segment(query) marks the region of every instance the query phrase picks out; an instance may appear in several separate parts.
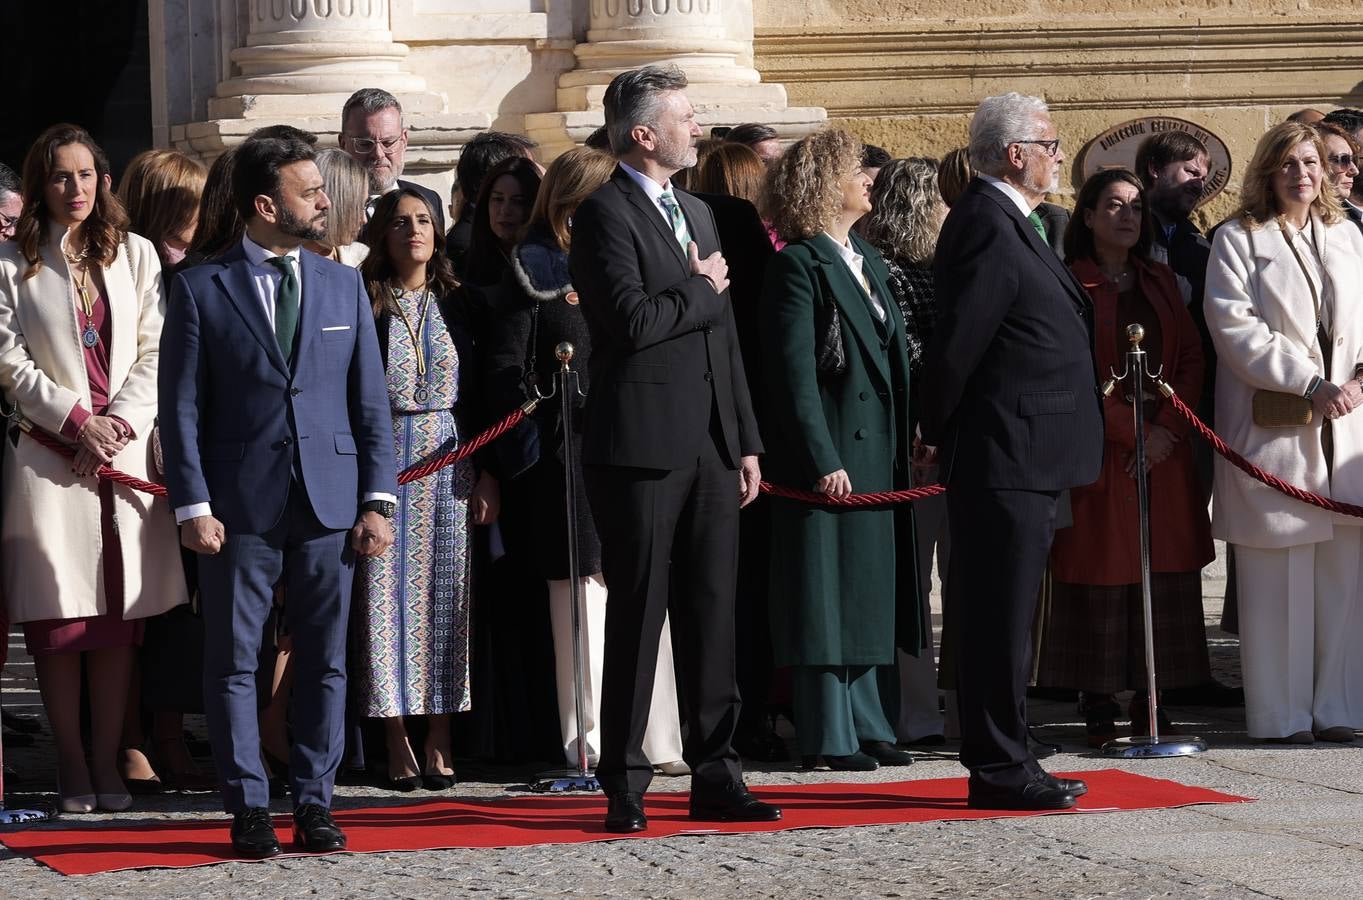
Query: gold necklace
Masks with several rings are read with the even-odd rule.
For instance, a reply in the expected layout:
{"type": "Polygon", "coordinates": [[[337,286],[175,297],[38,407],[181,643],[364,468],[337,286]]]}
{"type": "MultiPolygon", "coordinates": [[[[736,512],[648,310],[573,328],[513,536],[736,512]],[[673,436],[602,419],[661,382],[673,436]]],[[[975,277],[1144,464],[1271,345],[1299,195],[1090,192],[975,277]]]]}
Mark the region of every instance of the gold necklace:
{"type": "Polygon", "coordinates": [[[419,404],[425,404],[429,399],[429,390],[426,384],[427,364],[422,337],[430,304],[431,292],[423,291],[420,302],[417,325],[414,329],[399,299],[399,291],[390,284],[389,288],[397,311],[411,339],[416,359],[417,374],[419,383],[414,392],[414,400],[419,404]]]}
{"type": "Polygon", "coordinates": [[[93,320],[94,310],[94,304],[89,292],[89,266],[85,263],[86,255],[83,251],[79,256],[72,256],[63,249],[63,254],[71,267],[80,267],[80,280],[76,287],[79,297],[81,309],[85,317],[85,322],[81,332],[81,341],[84,347],[93,348],[101,341],[93,320]]]}

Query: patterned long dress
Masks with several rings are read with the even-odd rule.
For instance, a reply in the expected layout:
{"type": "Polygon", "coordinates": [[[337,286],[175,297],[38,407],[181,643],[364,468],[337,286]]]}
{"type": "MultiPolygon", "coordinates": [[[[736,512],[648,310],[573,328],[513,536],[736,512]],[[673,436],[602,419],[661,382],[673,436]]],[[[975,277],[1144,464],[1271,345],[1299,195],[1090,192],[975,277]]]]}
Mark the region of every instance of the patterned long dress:
{"type": "MultiPolygon", "coordinates": [[[[393,547],[381,558],[360,560],[361,613],[357,618],[363,716],[372,717],[443,714],[470,710],[469,673],[471,529],[469,503],[475,481],[472,463],[466,460],[399,488],[393,547]]],[[[396,298],[404,315],[392,314],[389,325],[387,380],[399,470],[454,449],[460,442],[453,408],[458,404],[460,359],[433,294],[403,291],[396,298]],[[417,357],[409,326],[419,332],[427,363],[426,378],[418,377],[417,357]]]]}

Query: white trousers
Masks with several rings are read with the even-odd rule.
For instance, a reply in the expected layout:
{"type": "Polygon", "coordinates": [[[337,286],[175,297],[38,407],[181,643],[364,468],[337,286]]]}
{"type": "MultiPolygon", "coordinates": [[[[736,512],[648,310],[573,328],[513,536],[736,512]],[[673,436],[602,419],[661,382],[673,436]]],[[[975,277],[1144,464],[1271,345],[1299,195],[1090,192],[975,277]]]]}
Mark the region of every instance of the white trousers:
{"type": "Polygon", "coordinates": [[[1247,733],[1258,738],[1283,737],[1302,731],[1317,731],[1336,726],[1363,727],[1363,611],[1359,608],[1363,597],[1363,527],[1336,524],[1331,541],[1271,550],[1235,546],[1240,622],[1241,661],[1246,699],[1247,733]]]}
{"type": "MultiPolygon", "coordinates": [[[[600,573],[581,579],[580,604],[581,627],[586,640],[583,648],[585,736],[589,761],[594,767],[600,748],[598,717],[601,691],[607,589],[600,573]]],[[[565,758],[569,766],[577,766],[578,757],[570,582],[565,579],[548,581],[551,625],[554,645],[557,697],[565,758]]],[[[661,635],[650,713],[642,749],[650,762],[657,764],[683,760],[683,755],[669,620],[665,619],[661,635]]]]}

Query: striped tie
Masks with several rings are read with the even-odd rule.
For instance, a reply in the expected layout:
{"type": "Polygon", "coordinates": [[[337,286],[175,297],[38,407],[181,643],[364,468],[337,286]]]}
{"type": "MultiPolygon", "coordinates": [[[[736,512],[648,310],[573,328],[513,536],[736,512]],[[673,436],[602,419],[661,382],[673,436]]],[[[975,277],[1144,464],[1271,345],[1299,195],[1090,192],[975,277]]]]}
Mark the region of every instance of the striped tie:
{"type": "Polygon", "coordinates": [[[670,190],[664,190],[659,196],[658,201],[667,214],[675,236],[681,246],[685,251],[692,239],[687,224],[680,206],[670,190]]]}

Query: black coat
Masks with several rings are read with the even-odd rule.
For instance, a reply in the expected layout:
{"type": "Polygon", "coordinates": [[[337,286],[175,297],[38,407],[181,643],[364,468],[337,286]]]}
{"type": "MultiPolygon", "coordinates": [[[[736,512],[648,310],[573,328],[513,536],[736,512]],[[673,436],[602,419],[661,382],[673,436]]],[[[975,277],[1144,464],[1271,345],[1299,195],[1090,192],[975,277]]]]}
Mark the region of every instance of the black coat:
{"type": "Polygon", "coordinates": [[[924,442],[941,447],[944,483],[959,476],[982,488],[1055,492],[1094,481],[1100,472],[1104,435],[1101,404],[1091,350],[1092,302],[1086,292],[1009,197],[977,177],[971,182],[948,214],[937,245],[934,269],[939,315],[924,367],[921,426],[924,442]]]}
{"type": "MultiPolygon", "coordinates": [[[[580,205],[574,216],[569,265],[594,348],[589,368],[593,387],[585,409],[583,463],[671,470],[694,464],[703,442],[710,439],[712,407],[721,426],[718,447],[730,466],[737,469],[741,457],[762,452],[728,293],[717,293],[708,279],[690,272],[687,257],[654,203],[623,169],[617,168],[611,179],[580,205]]],[[[674,191],[702,259],[721,248],[713,216],[706,205],[683,190],[674,191]]]]}
{"type": "Polygon", "coordinates": [[[742,198],[719,194],[696,193],[696,197],[710,207],[716,223],[721,249],[729,268],[729,295],[732,301],[739,343],[750,393],[758,421],[763,422],[761,404],[764,393],[761,385],[763,369],[758,321],[758,306],[767,267],[775,252],[765,225],[753,204],[742,198]]]}
{"type": "MultiPolygon", "coordinates": [[[[561,368],[554,351],[561,342],[571,343],[575,351],[571,366],[583,395],[590,389],[588,365],[591,355],[591,339],[568,274],[567,257],[546,233],[533,233],[513,251],[510,272],[501,289],[502,304],[493,325],[488,357],[490,401],[500,416],[525,402],[536,388],[545,395],[556,389],[555,374],[561,368]]],[[[541,402],[515,439],[503,439],[503,463],[510,480],[503,482],[504,516],[524,519],[507,530],[527,540],[526,557],[534,560],[541,577],[552,581],[569,577],[566,518],[565,439],[569,439],[574,461],[579,578],[601,572],[601,548],[585,493],[581,464],[583,396],[570,392],[574,415],[572,435],[564,433],[560,394],[541,402]],[[521,458],[512,462],[508,452],[521,451],[521,458]]]]}

